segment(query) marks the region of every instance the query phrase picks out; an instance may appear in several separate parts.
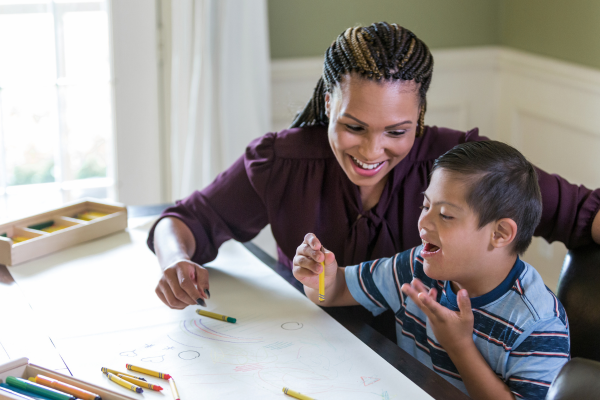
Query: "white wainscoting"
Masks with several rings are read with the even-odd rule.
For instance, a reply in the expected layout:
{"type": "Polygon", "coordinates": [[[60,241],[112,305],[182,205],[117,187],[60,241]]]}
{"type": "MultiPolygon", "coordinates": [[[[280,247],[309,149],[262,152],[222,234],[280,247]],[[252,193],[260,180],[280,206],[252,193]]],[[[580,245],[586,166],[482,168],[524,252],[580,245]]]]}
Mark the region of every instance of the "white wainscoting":
{"type": "MultiPolygon", "coordinates": [[[[533,163],[549,172],[557,173],[574,183],[583,184],[591,188],[600,187],[600,71],[544,57],[500,47],[483,47],[432,51],[435,61],[434,76],[428,96],[428,109],[425,120],[427,124],[465,130],[478,126],[482,135],[509,143],[523,152],[533,163]]],[[[322,62],[320,58],[274,60],[272,66],[273,131],[288,127],[295,114],[308,100],[321,73],[322,62]]],[[[524,258],[536,267],[550,288],[555,289],[566,250],[561,243],[549,244],[542,239],[535,239],[524,258]]],[[[256,240],[259,245],[275,257],[275,244],[267,228],[256,240]]]]}

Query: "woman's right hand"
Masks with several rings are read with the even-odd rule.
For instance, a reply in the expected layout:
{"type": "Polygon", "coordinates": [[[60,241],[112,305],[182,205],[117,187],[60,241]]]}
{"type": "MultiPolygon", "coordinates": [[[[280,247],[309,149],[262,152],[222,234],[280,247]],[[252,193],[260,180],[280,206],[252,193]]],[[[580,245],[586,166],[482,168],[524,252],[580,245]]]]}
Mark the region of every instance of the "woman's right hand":
{"type": "Polygon", "coordinates": [[[173,309],[183,309],[189,305],[195,305],[206,306],[205,300],[210,298],[209,285],[209,275],[207,270],[198,264],[186,259],[182,259],[172,263],[163,270],[163,274],[159,281],[155,291],[159,298],[168,306],[173,309]]]}
{"type": "Polygon", "coordinates": [[[159,221],[155,228],[154,235],[154,246],[157,257],[162,270],[162,275],[155,291],[161,301],[171,308],[176,309],[182,309],[190,305],[197,305],[206,306],[205,300],[210,298],[209,285],[209,275],[207,270],[200,265],[190,260],[195,252],[195,239],[190,229],[178,218],[166,217],[159,221]]]}
{"type": "Polygon", "coordinates": [[[323,268],[321,262],[325,263],[325,287],[328,287],[335,282],[338,266],[334,254],[330,251],[325,249],[317,237],[312,232],[305,235],[303,243],[297,248],[295,256],[293,260],[293,276],[305,286],[318,291],[319,287],[319,275],[323,268]]]}

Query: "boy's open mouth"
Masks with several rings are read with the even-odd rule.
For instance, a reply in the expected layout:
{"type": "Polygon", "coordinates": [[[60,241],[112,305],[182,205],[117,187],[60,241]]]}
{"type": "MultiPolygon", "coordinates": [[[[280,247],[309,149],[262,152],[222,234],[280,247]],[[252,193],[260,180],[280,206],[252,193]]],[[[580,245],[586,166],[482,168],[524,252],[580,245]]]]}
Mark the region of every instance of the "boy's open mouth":
{"type": "Polygon", "coordinates": [[[423,251],[429,253],[434,253],[440,250],[440,247],[424,240],[422,240],[423,244],[423,251]]]}

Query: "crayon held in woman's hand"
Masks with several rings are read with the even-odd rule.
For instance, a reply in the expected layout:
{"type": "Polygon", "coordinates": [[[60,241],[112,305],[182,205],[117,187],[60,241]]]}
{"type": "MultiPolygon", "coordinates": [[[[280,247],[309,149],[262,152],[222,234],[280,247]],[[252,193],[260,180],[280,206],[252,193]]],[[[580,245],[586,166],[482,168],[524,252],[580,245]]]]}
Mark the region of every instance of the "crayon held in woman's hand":
{"type": "Polygon", "coordinates": [[[201,315],[231,323],[236,323],[236,319],[234,318],[219,314],[199,309],[195,311],[200,315],[201,315]]]}
{"type": "Polygon", "coordinates": [[[41,385],[49,387],[75,396],[79,399],[86,400],[101,400],[101,397],[97,394],[88,391],[66,383],[62,382],[58,380],[47,377],[43,375],[38,375],[35,377],[29,378],[29,380],[41,385]]]}
{"type": "Polygon", "coordinates": [[[282,390],[283,392],[289,396],[293,397],[300,400],[315,400],[315,399],[292,390],[286,387],[285,386],[282,390]]]}
{"type": "Polygon", "coordinates": [[[141,367],[132,365],[130,364],[126,364],[126,368],[129,370],[142,373],[160,378],[161,379],[169,379],[172,377],[168,374],[167,374],[160,372],[155,371],[141,367]]]}
{"type": "Polygon", "coordinates": [[[105,373],[109,379],[110,380],[124,387],[137,393],[143,393],[143,389],[140,387],[124,380],[115,375],[111,373],[105,373]]]}
{"type": "Polygon", "coordinates": [[[152,383],[144,381],[122,374],[118,374],[117,376],[122,379],[132,383],[138,386],[150,389],[155,391],[159,391],[163,390],[163,388],[157,385],[153,385],[152,383]]]}
{"type": "Polygon", "coordinates": [[[322,267],[322,271],[319,274],[319,301],[321,301],[321,302],[325,300],[325,266],[324,262],[321,262],[322,267]]]}

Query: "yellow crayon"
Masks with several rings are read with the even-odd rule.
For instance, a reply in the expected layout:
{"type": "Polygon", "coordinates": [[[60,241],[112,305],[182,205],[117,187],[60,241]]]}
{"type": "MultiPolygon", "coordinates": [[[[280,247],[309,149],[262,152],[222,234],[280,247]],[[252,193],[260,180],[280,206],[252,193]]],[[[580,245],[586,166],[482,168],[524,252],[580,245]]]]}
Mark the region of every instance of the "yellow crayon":
{"type": "Polygon", "coordinates": [[[129,376],[129,377],[143,381],[146,381],[146,379],[142,377],[122,372],[107,368],[103,367],[101,367],[101,371],[107,373],[109,372],[115,375],[122,375],[129,376]]]}
{"type": "Polygon", "coordinates": [[[80,219],[82,220],[89,221],[106,216],[107,214],[93,211],[90,211],[86,212],[80,213],[75,216],[76,219],[80,219]]]}
{"type": "Polygon", "coordinates": [[[286,387],[285,386],[282,390],[284,393],[292,397],[296,398],[300,400],[316,400],[310,397],[294,391],[286,387]]]}
{"type": "Polygon", "coordinates": [[[31,238],[20,236],[15,236],[11,238],[14,244],[26,241],[30,239],[32,239],[31,238]]]}
{"type": "Polygon", "coordinates": [[[141,387],[150,389],[155,391],[159,391],[163,390],[163,388],[157,385],[155,385],[149,382],[143,381],[139,379],[133,378],[129,376],[122,374],[118,374],[117,376],[122,379],[129,382],[141,387]]]}
{"type": "Polygon", "coordinates": [[[109,379],[110,380],[124,387],[137,393],[142,393],[143,389],[140,387],[124,380],[115,375],[111,373],[105,373],[109,379]]]}
{"type": "Polygon", "coordinates": [[[151,370],[141,367],[135,366],[130,364],[126,364],[126,368],[129,370],[142,373],[160,378],[161,379],[169,379],[172,377],[168,374],[151,370]]]}
{"type": "Polygon", "coordinates": [[[48,227],[40,229],[40,230],[48,233],[52,233],[63,229],[67,228],[67,226],[55,225],[53,225],[48,227]]]}
{"type": "Polygon", "coordinates": [[[180,398],[175,382],[173,378],[169,378],[171,379],[168,379],[170,386],[173,398],[175,399],[173,400],[180,400],[180,398]]]}
{"type": "Polygon", "coordinates": [[[321,302],[325,300],[325,266],[324,262],[321,262],[323,269],[319,275],[319,301],[321,301],[321,302]]]}
{"type": "Polygon", "coordinates": [[[200,315],[201,315],[231,323],[236,323],[236,319],[234,318],[219,314],[199,309],[195,311],[200,315]]]}

